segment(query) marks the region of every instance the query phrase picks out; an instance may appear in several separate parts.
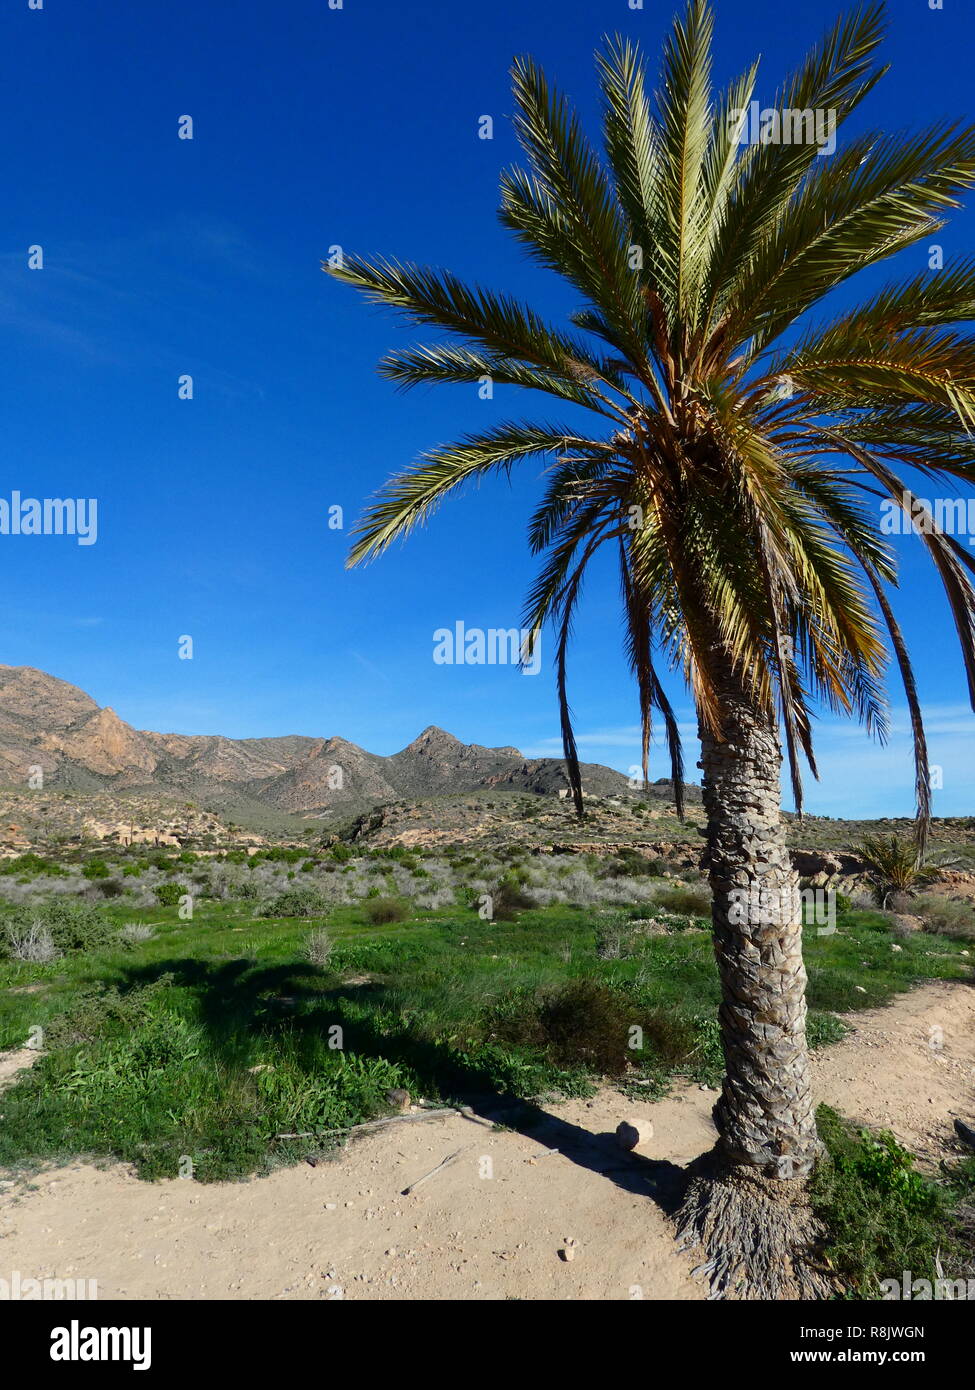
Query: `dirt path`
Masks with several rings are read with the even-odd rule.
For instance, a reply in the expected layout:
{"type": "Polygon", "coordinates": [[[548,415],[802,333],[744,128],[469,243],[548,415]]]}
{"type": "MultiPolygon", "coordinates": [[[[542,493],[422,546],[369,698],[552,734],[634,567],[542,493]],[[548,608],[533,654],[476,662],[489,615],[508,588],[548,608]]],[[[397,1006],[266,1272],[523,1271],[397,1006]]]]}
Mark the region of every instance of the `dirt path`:
{"type": "MultiPolygon", "coordinates": [[[[663,1209],[675,1193],[679,1169],[714,1142],[709,1110],[716,1095],[694,1087],[655,1105],[628,1102],[613,1091],[547,1109],[531,1136],[498,1129],[476,1116],[391,1126],[359,1140],[337,1161],[282,1170],[263,1180],[205,1186],[178,1180],[144,1184],[119,1165],[101,1169],[78,1163],[0,1190],[0,1275],[96,1279],[101,1298],[612,1299],[701,1299],[707,1290],[689,1277],[690,1261],[677,1253],[663,1209]],[[612,1136],[619,1119],[640,1115],[653,1121],[654,1136],[635,1158],[620,1153],[612,1136]],[[462,1154],[408,1197],[401,1192],[459,1148],[462,1154]]],[[[846,1018],[856,1031],[815,1059],[817,1095],[853,1119],[889,1128],[930,1162],[950,1146],[953,1116],[975,1120],[975,987],[935,981],[881,1009],[846,1018]]]]}

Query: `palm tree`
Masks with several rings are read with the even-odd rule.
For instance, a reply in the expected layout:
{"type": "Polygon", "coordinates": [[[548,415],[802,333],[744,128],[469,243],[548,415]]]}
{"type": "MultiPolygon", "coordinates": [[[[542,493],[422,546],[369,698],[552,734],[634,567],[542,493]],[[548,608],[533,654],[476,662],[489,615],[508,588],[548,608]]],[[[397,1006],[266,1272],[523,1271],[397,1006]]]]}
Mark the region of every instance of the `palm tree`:
{"type": "MultiPolygon", "coordinates": [[[[570,630],[588,563],[607,546],[619,559],[624,637],[641,707],[644,778],[655,713],[663,722],[677,795],[684,777],[678,725],[658,673],[663,660],[683,674],[697,711],[726,1080],[714,1113],[720,1141],[695,1167],[677,1226],[685,1243],[703,1246],[713,1289],[755,1296],[817,1295],[825,1286],[810,1252],[816,1235],[804,1184],[820,1152],[807,1062],[801,916],[779,808],[783,747],[801,813],[800,759],[815,769],[811,723],[816,706],[855,717],[882,739],[887,731],[884,676],[889,645],[903,681],[914,733],[920,850],[931,810],[924,733],[911,661],[889,597],[897,569],[874,515],[879,497],[923,514],[898,464],[951,484],[975,480],[975,340],[955,328],[975,315],[975,260],[885,286],[851,311],[810,321],[820,299],[858,271],[929,239],[975,177],[975,129],[937,126],[916,135],[856,134],[826,157],[815,142],[740,144],[737,114],[752,102],[757,64],[716,97],[710,89],[712,14],[704,0],[692,0],[667,39],[655,97],[640,53],[625,39],[610,40],[596,57],[604,110],[602,158],[571,108],[528,57],[513,63],[514,125],[528,165],[502,174],[500,219],[538,263],[561,274],[583,302],[564,327],[510,296],[466,285],[447,271],[351,256],[330,272],[413,322],[448,331],[448,340],[391,351],[378,370],[397,384],[492,382],[558,397],[570,421],[509,421],[432,450],[385,485],[357,525],[350,565],[380,554],[463,484],[528,460],[549,459],[548,485],[528,528],[531,550],[542,558],[525,617],[533,635],[551,622],[567,771],[579,814],[584,807],[565,680],[570,630]]],[[[877,84],[884,7],[873,3],[840,20],[776,94],[774,110],[833,112],[839,130],[877,84]]],[[[951,607],[975,703],[975,564],[924,512],[921,534],[951,607]]]]}
{"type": "Polygon", "coordinates": [[[930,879],[934,872],[933,868],[926,868],[918,857],[916,844],[895,834],[887,836],[876,834],[865,837],[855,848],[860,857],[866,864],[873,880],[875,901],[883,909],[894,895],[912,896],[918,885],[930,879]]]}

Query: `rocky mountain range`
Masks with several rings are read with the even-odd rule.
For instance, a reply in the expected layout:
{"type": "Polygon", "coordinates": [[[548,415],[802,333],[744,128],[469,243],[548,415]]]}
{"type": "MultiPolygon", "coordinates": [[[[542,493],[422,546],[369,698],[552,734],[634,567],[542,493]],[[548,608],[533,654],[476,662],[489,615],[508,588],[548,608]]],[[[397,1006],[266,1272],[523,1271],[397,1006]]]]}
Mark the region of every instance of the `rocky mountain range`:
{"type": "MultiPolygon", "coordinates": [[[[215,735],[168,734],[135,729],[108,707],[102,708],[81,689],[34,668],[0,665],[0,784],[22,788],[37,767],[43,771],[44,785],[88,791],[155,791],[188,795],[214,808],[241,814],[260,808],[287,815],[324,815],[402,799],[463,794],[489,789],[554,796],[568,786],[562,760],[525,758],[515,747],[490,748],[462,742],[439,727],[429,726],[405,748],[390,757],[372,754],[342,738],[300,736],[236,739],[215,735]]],[[[595,795],[631,794],[625,776],[608,768],[592,763],[583,767],[584,788],[595,795]]],[[[660,782],[657,795],[669,796],[669,783],[660,782]]]]}

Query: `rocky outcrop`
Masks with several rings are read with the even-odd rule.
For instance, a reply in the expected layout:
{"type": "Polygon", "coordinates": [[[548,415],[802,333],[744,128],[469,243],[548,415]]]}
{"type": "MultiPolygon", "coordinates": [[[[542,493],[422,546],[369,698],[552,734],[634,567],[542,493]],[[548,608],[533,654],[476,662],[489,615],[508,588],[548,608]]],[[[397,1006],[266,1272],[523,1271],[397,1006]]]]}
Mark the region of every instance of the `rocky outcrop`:
{"type": "Polygon", "coordinates": [[[89,771],[106,777],[121,778],[137,783],[151,780],[158,761],[146,739],[118,717],[110,707],[105,707],[62,732],[47,734],[40,741],[40,746],[49,752],[62,754],[65,758],[89,771]]]}

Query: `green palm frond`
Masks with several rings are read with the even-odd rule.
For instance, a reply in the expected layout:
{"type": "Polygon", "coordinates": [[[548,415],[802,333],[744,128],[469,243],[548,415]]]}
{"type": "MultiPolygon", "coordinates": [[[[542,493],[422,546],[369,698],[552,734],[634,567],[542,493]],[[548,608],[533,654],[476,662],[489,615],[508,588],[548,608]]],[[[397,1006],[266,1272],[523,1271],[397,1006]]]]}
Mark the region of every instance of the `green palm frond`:
{"type": "Polygon", "coordinates": [[[358,538],[350,554],[349,566],[380,554],[397,537],[406,535],[418,524],[422,523],[452,490],[473,478],[491,471],[510,469],[513,463],[534,456],[565,451],[573,437],[569,432],[530,423],[503,423],[480,435],[467,435],[458,442],[429,451],[412,470],[395,476],[379,494],[352,533],[358,538]]]}

